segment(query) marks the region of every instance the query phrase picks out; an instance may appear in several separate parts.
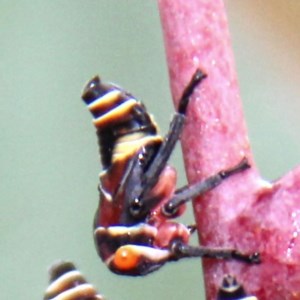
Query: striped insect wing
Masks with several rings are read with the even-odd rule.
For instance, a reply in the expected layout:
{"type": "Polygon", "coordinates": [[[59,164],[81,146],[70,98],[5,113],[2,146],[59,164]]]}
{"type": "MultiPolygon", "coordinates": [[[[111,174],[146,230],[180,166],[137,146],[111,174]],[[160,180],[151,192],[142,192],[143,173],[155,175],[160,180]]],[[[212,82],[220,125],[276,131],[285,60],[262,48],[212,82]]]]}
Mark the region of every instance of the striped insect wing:
{"type": "Polygon", "coordinates": [[[50,283],[44,294],[44,300],[105,300],[95,289],[92,285],[88,283],[81,273],[77,270],[73,263],[69,262],[59,262],[51,267],[50,272],[50,283]]]}
{"type": "Polygon", "coordinates": [[[235,277],[230,275],[225,275],[223,279],[223,281],[217,295],[217,300],[258,300],[255,296],[251,296],[247,295],[242,285],[238,283],[235,277]]]}

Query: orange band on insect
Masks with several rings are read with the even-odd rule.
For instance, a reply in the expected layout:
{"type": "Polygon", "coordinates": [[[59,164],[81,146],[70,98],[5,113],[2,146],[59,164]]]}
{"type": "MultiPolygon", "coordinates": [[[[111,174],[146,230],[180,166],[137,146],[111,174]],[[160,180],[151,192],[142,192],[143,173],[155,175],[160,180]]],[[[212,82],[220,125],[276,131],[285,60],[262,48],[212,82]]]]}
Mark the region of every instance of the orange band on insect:
{"type": "Polygon", "coordinates": [[[114,257],[113,262],[116,267],[121,270],[129,270],[135,268],[138,264],[141,255],[134,249],[129,245],[127,246],[123,246],[119,248],[116,252],[114,257]]]}

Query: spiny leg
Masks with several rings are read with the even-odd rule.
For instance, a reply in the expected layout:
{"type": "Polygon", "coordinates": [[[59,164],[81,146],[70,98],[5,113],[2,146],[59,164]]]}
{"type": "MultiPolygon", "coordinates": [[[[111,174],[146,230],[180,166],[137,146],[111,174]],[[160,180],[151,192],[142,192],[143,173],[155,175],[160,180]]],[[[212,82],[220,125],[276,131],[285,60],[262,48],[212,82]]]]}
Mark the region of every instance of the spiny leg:
{"type": "Polygon", "coordinates": [[[170,251],[172,252],[174,260],[191,257],[197,257],[210,258],[226,260],[236,260],[252,264],[259,264],[261,261],[259,253],[255,252],[250,254],[245,254],[233,249],[212,248],[191,246],[184,243],[180,240],[174,240],[170,247],[170,251]]]}
{"type": "Polygon", "coordinates": [[[180,99],[177,113],[174,116],[171,122],[169,130],[152,163],[151,164],[144,177],[144,188],[143,195],[147,194],[148,191],[152,189],[165,166],[178,140],[182,130],[184,124],[186,111],[189,103],[190,98],[196,88],[206,76],[199,68],[193,75],[189,83],[186,87],[180,99]]]}
{"type": "Polygon", "coordinates": [[[223,181],[231,176],[241,172],[251,167],[250,166],[246,158],[243,158],[237,165],[233,167],[219,172],[215,175],[211,176],[204,180],[191,185],[188,185],[176,191],[173,198],[164,205],[163,209],[163,213],[167,216],[171,217],[176,214],[177,211],[180,206],[198,196],[205,193],[210,190],[211,190],[221,184],[223,181]]]}

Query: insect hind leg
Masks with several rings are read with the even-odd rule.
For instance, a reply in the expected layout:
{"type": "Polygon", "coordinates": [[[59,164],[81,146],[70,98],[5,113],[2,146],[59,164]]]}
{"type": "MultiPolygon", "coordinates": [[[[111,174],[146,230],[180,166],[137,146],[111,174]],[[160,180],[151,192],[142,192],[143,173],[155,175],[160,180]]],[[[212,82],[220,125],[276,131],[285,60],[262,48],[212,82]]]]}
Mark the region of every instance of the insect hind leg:
{"type": "Polygon", "coordinates": [[[170,246],[170,250],[172,253],[172,259],[177,260],[183,258],[199,257],[208,258],[227,260],[235,260],[251,264],[257,264],[261,263],[260,254],[256,252],[249,254],[241,253],[235,249],[225,248],[213,248],[187,245],[180,240],[174,240],[170,246]]]}

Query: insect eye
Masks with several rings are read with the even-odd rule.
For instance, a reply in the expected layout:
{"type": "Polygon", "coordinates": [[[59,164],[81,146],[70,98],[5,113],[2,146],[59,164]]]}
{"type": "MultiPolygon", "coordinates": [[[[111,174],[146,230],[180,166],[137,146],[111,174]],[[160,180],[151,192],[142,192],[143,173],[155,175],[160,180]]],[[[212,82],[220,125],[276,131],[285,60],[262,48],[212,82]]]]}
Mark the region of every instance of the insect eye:
{"type": "Polygon", "coordinates": [[[162,210],[163,214],[169,217],[175,217],[178,212],[179,212],[179,208],[173,205],[173,202],[169,201],[171,202],[169,202],[165,205],[162,208],[162,210]]]}
{"type": "Polygon", "coordinates": [[[132,202],[129,209],[130,213],[133,217],[139,217],[141,214],[143,209],[143,205],[142,201],[138,198],[135,198],[132,202]]]}

